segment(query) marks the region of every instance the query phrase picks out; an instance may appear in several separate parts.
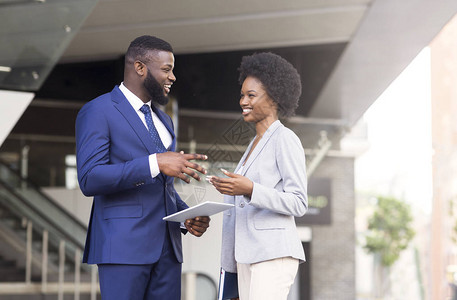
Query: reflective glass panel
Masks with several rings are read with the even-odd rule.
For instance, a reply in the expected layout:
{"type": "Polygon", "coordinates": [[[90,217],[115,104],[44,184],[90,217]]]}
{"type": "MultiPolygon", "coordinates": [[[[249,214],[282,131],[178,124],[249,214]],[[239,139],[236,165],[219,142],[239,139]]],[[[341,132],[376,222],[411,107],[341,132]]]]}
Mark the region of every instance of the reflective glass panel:
{"type": "Polygon", "coordinates": [[[0,0],[0,89],[34,91],[38,90],[68,45],[96,4],[98,0],[0,0]]]}

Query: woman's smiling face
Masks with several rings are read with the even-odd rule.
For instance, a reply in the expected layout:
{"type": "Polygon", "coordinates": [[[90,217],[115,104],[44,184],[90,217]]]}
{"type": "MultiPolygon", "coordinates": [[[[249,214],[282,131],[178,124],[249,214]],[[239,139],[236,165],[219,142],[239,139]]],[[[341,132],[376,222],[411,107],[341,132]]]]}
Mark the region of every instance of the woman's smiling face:
{"type": "Polygon", "coordinates": [[[246,122],[250,122],[257,123],[265,120],[271,118],[273,120],[277,119],[277,108],[276,104],[270,97],[260,81],[254,77],[248,76],[244,81],[242,85],[241,93],[240,98],[240,105],[242,109],[242,114],[246,122]]]}

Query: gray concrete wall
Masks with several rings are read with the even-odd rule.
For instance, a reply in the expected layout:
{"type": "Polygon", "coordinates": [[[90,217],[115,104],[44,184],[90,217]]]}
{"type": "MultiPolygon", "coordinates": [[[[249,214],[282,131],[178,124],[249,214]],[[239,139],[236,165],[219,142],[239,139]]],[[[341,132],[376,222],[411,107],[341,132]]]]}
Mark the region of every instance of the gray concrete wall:
{"type": "Polygon", "coordinates": [[[331,225],[313,225],[312,230],[311,253],[307,253],[311,266],[311,278],[312,300],[331,300],[335,299],[342,300],[348,299],[352,300],[355,299],[355,204],[354,177],[354,159],[345,157],[325,157],[312,176],[317,177],[330,178],[332,182],[331,187],[331,215],[332,221],[331,225]]]}

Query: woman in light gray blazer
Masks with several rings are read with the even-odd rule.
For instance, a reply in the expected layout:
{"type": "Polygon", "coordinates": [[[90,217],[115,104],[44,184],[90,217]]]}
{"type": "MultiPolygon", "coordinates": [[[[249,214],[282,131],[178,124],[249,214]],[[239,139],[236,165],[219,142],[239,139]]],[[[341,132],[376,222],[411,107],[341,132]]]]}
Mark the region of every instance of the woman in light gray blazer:
{"type": "Polygon", "coordinates": [[[299,263],[305,261],[305,254],[297,232],[294,217],[303,216],[308,208],[307,199],[307,185],[304,150],[298,137],[280,122],[278,117],[287,117],[294,114],[301,92],[301,83],[299,74],[291,64],[281,57],[272,53],[260,53],[242,58],[239,81],[242,85],[240,103],[244,120],[255,124],[256,134],[233,173],[223,170],[226,178],[213,176],[208,179],[218,191],[225,195],[223,200],[236,206],[224,213],[221,266],[226,272],[238,273],[238,287],[241,300],[277,300],[286,299],[297,272],[299,263]]]}

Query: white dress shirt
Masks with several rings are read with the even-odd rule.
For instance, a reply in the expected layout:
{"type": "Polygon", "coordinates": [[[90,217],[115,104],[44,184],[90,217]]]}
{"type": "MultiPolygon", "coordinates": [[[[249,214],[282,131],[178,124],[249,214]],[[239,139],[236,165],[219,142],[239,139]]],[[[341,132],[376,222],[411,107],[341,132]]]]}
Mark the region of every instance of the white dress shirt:
{"type": "MultiPolygon", "coordinates": [[[[124,95],[137,113],[139,117],[142,121],[146,128],[148,129],[146,122],[144,113],[140,111],[141,107],[146,103],[151,108],[151,101],[145,103],[133,93],[125,87],[122,81],[119,88],[124,95]]],[[[153,122],[157,130],[163,144],[168,150],[172,142],[172,136],[168,130],[158,117],[153,110],[151,110],[153,122]]],[[[156,154],[151,154],[149,157],[149,163],[151,174],[153,178],[157,176],[160,172],[157,160],[156,154]]]]}

